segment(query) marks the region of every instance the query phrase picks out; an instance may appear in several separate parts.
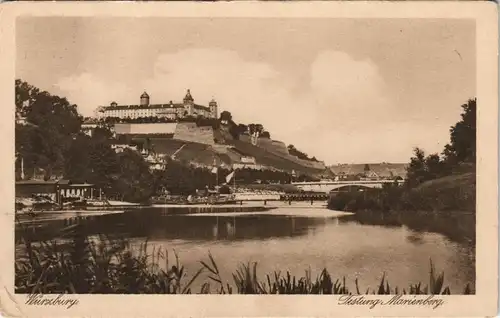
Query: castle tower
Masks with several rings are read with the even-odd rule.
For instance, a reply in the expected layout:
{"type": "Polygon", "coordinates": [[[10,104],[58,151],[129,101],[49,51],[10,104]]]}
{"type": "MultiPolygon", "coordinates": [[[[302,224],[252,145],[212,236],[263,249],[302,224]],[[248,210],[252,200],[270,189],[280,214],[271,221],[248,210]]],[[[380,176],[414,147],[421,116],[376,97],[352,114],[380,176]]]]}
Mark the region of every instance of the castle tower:
{"type": "Polygon", "coordinates": [[[189,116],[193,116],[194,114],[194,100],[190,92],[190,89],[187,89],[187,92],[183,100],[184,104],[184,107],[187,112],[188,117],[189,116]]]}
{"type": "Polygon", "coordinates": [[[149,106],[150,98],[148,94],[144,91],[144,92],[140,97],[140,106],[149,106]]]}
{"type": "Polygon", "coordinates": [[[209,106],[211,118],[217,119],[218,117],[218,107],[217,102],[213,99],[212,99],[209,104],[209,106]]]}

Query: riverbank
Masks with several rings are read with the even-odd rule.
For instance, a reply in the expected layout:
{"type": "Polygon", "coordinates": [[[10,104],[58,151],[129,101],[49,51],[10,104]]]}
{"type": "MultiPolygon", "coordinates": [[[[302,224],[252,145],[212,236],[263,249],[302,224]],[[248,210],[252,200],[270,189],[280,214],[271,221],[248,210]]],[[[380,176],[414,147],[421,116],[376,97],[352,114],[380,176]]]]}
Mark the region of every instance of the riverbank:
{"type": "Polygon", "coordinates": [[[379,190],[375,189],[362,192],[353,192],[341,193],[331,197],[328,203],[328,207],[333,210],[347,211],[355,213],[357,221],[383,225],[404,225],[416,230],[434,232],[443,234],[455,241],[464,242],[471,244],[475,243],[476,230],[475,193],[476,189],[475,182],[475,173],[464,173],[431,180],[423,183],[417,187],[409,189],[404,187],[390,186],[379,190]]]}

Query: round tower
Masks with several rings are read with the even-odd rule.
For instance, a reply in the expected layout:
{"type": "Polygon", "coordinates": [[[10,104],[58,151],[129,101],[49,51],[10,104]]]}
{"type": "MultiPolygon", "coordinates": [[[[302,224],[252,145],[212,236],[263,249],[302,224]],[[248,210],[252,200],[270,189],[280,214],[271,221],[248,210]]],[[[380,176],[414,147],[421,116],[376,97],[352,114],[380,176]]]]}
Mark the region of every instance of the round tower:
{"type": "Polygon", "coordinates": [[[190,92],[190,89],[187,89],[187,92],[183,100],[184,104],[184,107],[187,112],[188,117],[189,116],[193,116],[194,114],[194,100],[190,92]]]}
{"type": "Polygon", "coordinates": [[[216,99],[212,99],[209,103],[209,106],[211,118],[217,119],[218,117],[218,106],[216,101],[214,100],[216,99]]]}
{"type": "Polygon", "coordinates": [[[140,106],[149,106],[149,102],[150,98],[148,94],[144,91],[145,92],[141,95],[140,100],[140,106]]]}

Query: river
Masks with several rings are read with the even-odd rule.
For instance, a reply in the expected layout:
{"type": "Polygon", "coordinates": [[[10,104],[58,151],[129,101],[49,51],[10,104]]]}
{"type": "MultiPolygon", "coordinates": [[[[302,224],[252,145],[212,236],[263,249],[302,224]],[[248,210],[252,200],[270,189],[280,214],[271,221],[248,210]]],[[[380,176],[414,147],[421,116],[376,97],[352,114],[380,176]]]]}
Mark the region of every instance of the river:
{"type": "MultiPolygon", "coordinates": [[[[149,253],[161,247],[169,252],[169,258],[171,262],[175,250],[188,275],[193,275],[201,266],[200,261],[208,261],[208,252],[213,255],[225,281],[232,283],[232,274],[241,263],[258,262],[257,273],[264,282],[266,274],[271,274],[275,271],[290,271],[293,275],[304,276],[307,269],[311,270],[313,278],[326,267],[334,279],[346,276],[346,283],[350,289],[354,288],[354,279],[358,278],[361,292],[377,288],[384,273],[391,287],[408,288],[409,284],[421,283],[426,286],[429,282],[430,258],[438,271],[445,272],[445,286],[449,286],[452,293],[462,293],[465,285],[475,286],[475,250],[473,245],[455,241],[441,234],[413,230],[403,225],[376,225],[358,221],[355,216],[322,209],[281,207],[265,213],[256,213],[193,215],[171,215],[164,208],[147,208],[93,217],[86,228],[89,234],[103,233],[124,235],[137,247],[147,240],[149,253]]],[[[64,225],[62,220],[43,221],[43,225],[53,233],[64,225]]]]}

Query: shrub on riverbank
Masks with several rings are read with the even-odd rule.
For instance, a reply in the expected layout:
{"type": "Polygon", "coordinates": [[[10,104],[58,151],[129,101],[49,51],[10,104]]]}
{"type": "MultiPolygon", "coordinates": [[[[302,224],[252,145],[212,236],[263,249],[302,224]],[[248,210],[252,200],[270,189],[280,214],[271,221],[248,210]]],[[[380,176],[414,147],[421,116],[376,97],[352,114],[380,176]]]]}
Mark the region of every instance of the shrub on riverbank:
{"type": "MultiPolygon", "coordinates": [[[[308,270],[303,277],[292,276],[288,271],[284,276],[277,272],[265,276],[265,280],[260,280],[257,274],[257,263],[242,265],[232,274],[233,285],[224,281],[213,257],[209,253],[209,261],[200,261],[200,269],[189,279],[175,252],[175,261],[169,260],[169,254],[160,249],[153,249],[152,254],[147,253],[147,243],[142,245],[138,250],[132,250],[124,240],[114,240],[101,237],[96,240],[80,235],[78,229],[69,245],[63,245],[56,242],[33,244],[26,235],[24,239],[25,244],[23,252],[16,252],[15,273],[15,293],[91,293],[114,294],[128,293],[135,294],[189,294],[194,292],[195,281],[200,280],[202,273],[208,273],[207,280],[201,284],[197,283],[200,293],[233,294],[365,294],[451,294],[451,290],[444,286],[444,273],[437,274],[432,264],[429,279],[429,285],[424,287],[421,283],[411,285],[406,289],[391,286],[384,276],[378,286],[361,291],[356,278],[355,283],[356,290],[350,291],[346,285],[346,278],[334,279],[325,268],[314,280],[308,270]]],[[[472,293],[468,285],[460,293],[472,293]]]]}
{"type": "Polygon", "coordinates": [[[464,173],[466,174],[454,175],[433,180],[427,181],[414,188],[408,188],[395,185],[387,185],[380,189],[370,189],[360,192],[341,192],[331,196],[328,203],[328,207],[335,210],[355,212],[364,210],[383,211],[425,211],[429,212],[442,211],[475,211],[475,174],[471,173],[464,173]]]}
{"type": "Polygon", "coordinates": [[[382,189],[373,189],[361,192],[346,192],[331,196],[328,202],[328,207],[334,210],[354,212],[356,220],[363,223],[386,225],[405,225],[414,230],[440,233],[455,241],[470,243],[474,243],[476,232],[475,209],[475,174],[471,173],[449,176],[425,182],[412,190],[405,187],[387,186],[382,189]]]}

